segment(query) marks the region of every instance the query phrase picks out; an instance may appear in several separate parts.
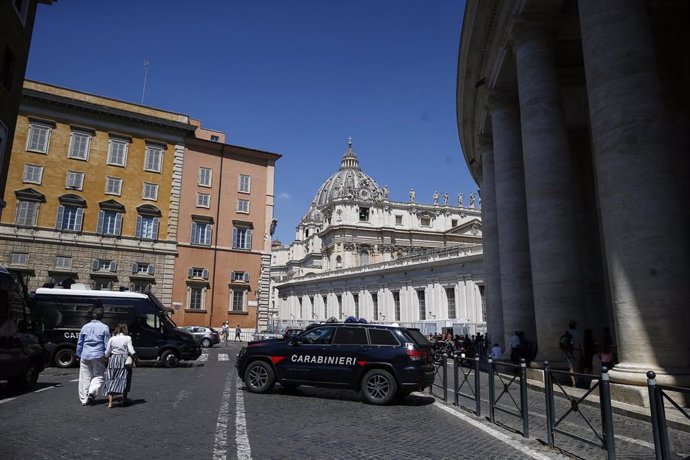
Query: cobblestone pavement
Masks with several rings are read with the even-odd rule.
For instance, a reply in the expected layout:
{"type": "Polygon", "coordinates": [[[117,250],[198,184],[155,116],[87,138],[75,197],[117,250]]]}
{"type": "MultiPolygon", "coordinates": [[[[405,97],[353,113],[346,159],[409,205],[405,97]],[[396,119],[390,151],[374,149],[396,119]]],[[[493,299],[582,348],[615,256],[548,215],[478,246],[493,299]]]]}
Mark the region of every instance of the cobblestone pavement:
{"type": "Polygon", "coordinates": [[[394,405],[381,407],[364,404],[355,392],[305,387],[286,392],[277,385],[273,392],[263,395],[248,393],[236,375],[234,361],[240,345],[232,343],[208,349],[197,362],[187,363],[177,369],[167,369],[145,364],[134,370],[131,406],[108,409],[102,397],[95,406],[81,406],[77,397],[78,369],[48,369],[42,373],[36,391],[20,394],[9,393],[0,384],[0,459],[66,459],[78,458],[119,459],[123,458],[268,459],[288,458],[445,459],[513,459],[562,457],[534,440],[524,440],[518,435],[502,433],[484,421],[478,422],[465,414],[453,411],[426,394],[415,394],[394,405]]]}
{"type": "MultiPolygon", "coordinates": [[[[555,414],[556,420],[563,418],[558,426],[561,430],[588,440],[584,442],[569,435],[559,433],[555,433],[555,444],[561,453],[572,458],[595,459],[607,459],[606,451],[592,443],[601,443],[602,430],[600,408],[586,403],[577,405],[577,411],[567,412],[574,406],[566,394],[576,401],[587,391],[577,388],[555,385],[555,414]]],[[[616,458],[641,459],[654,458],[654,450],[652,426],[650,422],[613,412],[613,428],[615,435],[616,458]]],[[[489,410],[488,373],[480,371],[480,384],[481,418],[474,415],[476,404],[474,400],[463,396],[458,396],[459,407],[454,404],[454,372],[453,363],[447,365],[447,406],[466,414],[472,412],[471,417],[488,422],[489,410]]],[[[546,445],[547,437],[545,401],[544,389],[528,388],[529,430],[530,438],[546,445]]],[[[495,398],[499,400],[498,407],[519,413],[520,398],[519,379],[510,384],[503,396],[504,385],[511,382],[512,375],[503,375],[502,379],[495,376],[496,390],[495,398]]],[[[690,425],[684,430],[668,428],[672,454],[675,458],[690,459],[690,425]]],[[[522,434],[522,419],[498,410],[495,413],[497,428],[507,433],[522,434]]],[[[475,387],[474,372],[467,368],[458,369],[458,383],[461,393],[473,396],[475,387]]],[[[433,391],[440,401],[443,395],[442,370],[437,372],[436,385],[433,391]]],[[[585,402],[598,401],[598,394],[589,394],[585,402]]]]}

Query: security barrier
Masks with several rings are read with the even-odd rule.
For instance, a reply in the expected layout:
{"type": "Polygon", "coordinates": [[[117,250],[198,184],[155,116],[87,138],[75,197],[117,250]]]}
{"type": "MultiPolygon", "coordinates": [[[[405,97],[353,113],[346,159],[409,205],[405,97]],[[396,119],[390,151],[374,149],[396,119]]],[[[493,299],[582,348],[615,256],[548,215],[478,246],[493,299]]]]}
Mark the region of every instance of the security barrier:
{"type": "MultiPolygon", "coordinates": [[[[546,428],[546,445],[564,451],[567,443],[559,445],[556,435],[563,435],[600,448],[606,451],[608,459],[616,459],[616,449],[610,386],[608,370],[604,367],[599,375],[575,373],[552,369],[546,361],[544,367],[544,388],[546,428]],[[586,392],[577,391],[578,395],[566,390],[561,382],[572,378],[588,380],[586,392]],[[560,403],[556,405],[555,394],[560,396],[560,403]],[[564,408],[563,400],[568,403],[564,408]]],[[[496,421],[496,413],[500,412],[518,418],[522,423],[521,435],[525,438],[530,438],[528,397],[528,387],[524,360],[518,365],[489,359],[487,371],[488,377],[488,419],[491,423],[518,433],[520,431],[496,421]],[[519,388],[519,403],[514,392],[513,388],[519,388]]],[[[453,404],[474,413],[477,417],[481,417],[480,357],[469,358],[461,354],[449,356],[444,352],[435,368],[434,382],[429,388],[429,393],[447,403],[449,387],[453,392],[453,404]],[[449,358],[453,360],[453,376],[448,375],[449,358]],[[474,401],[471,406],[463,405],[464,400],[474,401]]],[[[656,459],[663,460],[674,458],[667,428],[666,408],[672,407],[690,421],[690,413],[673,400],[670,393],[690,397],[690,388],[656,384],[656,374],[652,371],[647,372],[651,421],[656,459]]]]}
{"type": "Polygon", "coordinates": [[[597,445],[607,450],[608,459],[615,459],[615,447],[612,417],[609,378],[607,369],[603,367],[599,380],[596,376],[585,374],[573,373],[566,371],[558,371],[550,368],[548,362],[544,362],[545,387],[548,445],[553,448],[555,444],[555,432],[572,437],[586,443],[597,445]],[[558,375],[577,378],[582,377],[591,379],[597,383],[590,385],[589,390],[580,397],[574,397],[566,392],[560,382],[554,379],[554,375],[558,375]],[[591,440],[560,428],[559,425],[571,414],[579,414],[586,423],[590,430],[598,439],[599,443],[595,443],[591,440]],[[580,409],[580,405],[591,395],[595,395],[594,390],[599,388],[599,399],[601,423],[601,435],[580,409]],[[570,403],[570,408],[557,419],[555,415],[554,390],[554,383],[570,403]]]}
{"type": "Polygon", "coordinates": [[[670,391],[686,395],[690,395],[690,389],[675,386],[665,385],[658,385],[656,382],[656,373],[650,370],[646,373],[650,400],[650,408],[656,458],[658,460],[665,460],[673,458],[671,454],[670,445],[667,428],[664,398],[678,411],[686,418],[690,420],[690,414],[685,410],[666,393],[670,391]]]}
{"type": "Polygon", "coordinates": [[[434,381],[429,388],[429,394],[435,395],[434,390],[438,388],[442,388],[443,401],[447,403],[447,385],[448,381],[447,368],[447,354],[443,352],[441,362],[438,364],[434,364],[434,381]],[[441,382],[439,385],[437,382],[440,373],[441,378],[441,382]]]}
{"type": "Polygon", "coordinates": [[[454,356],[454,405],[461,407],[459,396],[461,396],[475,402],[475,407],[474,412],[477,417],[481,417],[480,381],[480,359],[478,354],[473,358],[467,358],[463,352],[462,354],[454,356]],[[466,384],[471,393],[465,393],[462,391],[466,384]],[[474,387],[469,379],[473,373],[474,387]],[[462,375],[462,381],[458,380],[460,375],[462,375]]]}
{"type": "Polygon", "coordinates": [[[522,429],[522,437],[529,438],[528,404],[527,395],[526,362],[523,358],[520,364],[516,365],[511,363],[495,362],[490,358],[488,361],[489,366],[488,370],[489,378],[489,418],[492,424],[497,424],[494,412],[499,411],[511,415],[521,419],[523,428],[522,429]],[[519,406],[509,389],[518,379],[520,399],[519,406]],[[499,403],[504,396],[511,401],[517,411],[500,406],[499,403]],[[496,397],[496,376],[501,383],[500,394],[496,397]],[[510,369],[510,374],[503,372],[498,372],[496,368],[510,369]]]}

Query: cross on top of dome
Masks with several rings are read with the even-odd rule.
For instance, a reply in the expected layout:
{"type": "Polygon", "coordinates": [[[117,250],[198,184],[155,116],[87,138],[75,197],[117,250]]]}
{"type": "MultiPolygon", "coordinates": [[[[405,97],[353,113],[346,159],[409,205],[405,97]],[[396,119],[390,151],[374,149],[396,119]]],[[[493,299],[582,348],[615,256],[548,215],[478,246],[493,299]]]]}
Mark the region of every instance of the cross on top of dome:
{"type": "Polygon", "coordinates": [[[359,170],[361,169],[359,164],[358,157],[352,149],[352,138],[348,136],[348,147],[341,161],[341,170],[346,169],[352,169],[359,170]]]}

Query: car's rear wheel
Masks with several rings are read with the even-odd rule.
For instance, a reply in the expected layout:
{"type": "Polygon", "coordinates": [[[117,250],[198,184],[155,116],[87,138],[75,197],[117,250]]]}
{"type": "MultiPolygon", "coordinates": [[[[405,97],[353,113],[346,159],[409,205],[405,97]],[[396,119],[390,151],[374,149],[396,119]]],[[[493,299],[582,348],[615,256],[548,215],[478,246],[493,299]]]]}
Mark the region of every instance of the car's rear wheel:
{"type": "Polygon", "coordinates": [[[179,358],[174,351],[170,350],[166,350],[160,355],[160,360],[164,367],[169,368],[173,368],[179,366],[179,358]]]}
{"type": "Polygon", "coordinates": [[[275,381],[275,375],[271,366],[267,363],[263,361],[254,361],[249,364],[245,371],[244,378],[245,383],[250,391],[256,393],[265,393],[269,391],[273,388],[275,381]]]}
{"type": "Polygon", "coordinates": [[[69,368],[75,366],[77,362],[77,358],[74,350],[70,348],[64,348],[57,351],[56,352],[53,360],[56,367],[61,368],[69,368]]]}
{"type": "Polygon", "coordinates": [[[394,378],[388,371],[381,369],[373,369],[366,373],[363,378],[361,384],[362,395],[366,401],[372,404],[383,405],[388,404],[393,401],[397,393],[397,384],[394,378]]]}
{"type": "Polygon", "coordinates": [[[201,342],[202,347],[206,348],[210,348],[212,345],[211,340],[207,338],[203,338],[201,342]]]}

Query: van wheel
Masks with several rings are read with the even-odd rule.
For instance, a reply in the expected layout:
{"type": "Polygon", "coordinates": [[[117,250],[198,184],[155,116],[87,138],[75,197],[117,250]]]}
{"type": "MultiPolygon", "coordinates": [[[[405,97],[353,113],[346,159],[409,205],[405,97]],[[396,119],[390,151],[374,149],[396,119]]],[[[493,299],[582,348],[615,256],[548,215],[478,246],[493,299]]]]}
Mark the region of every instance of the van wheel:
{"type": "Polygon", "coordinates": [[[272,368],[268,363],[261,361],[254,361],[250,363],[245,371],[244,378],[245,383],[250,391],[256,393],[265,393],[269,391],[273,388],[275,381],[275,375],[272,368]]]}
{"type": "Polygon", "coordinates": [[[205,348],[209,348],[212,346],[211,342],[208,338],[204,338],[201,342],[201,346],[205,348]]]}
{"type": "Polygon", "coordinates": [[[364,399],[369,403],[379,405],[389,404],[395,397],[397,393],[397,384],[393,376],[387,371],[380,369],[373,369],[365,374],[361,383],[361,389],[364,399]]]}
{"type": "Polygon", "coordinates": [[[172,368],[177,367],[179,363],[179,359],[175,352],[171,350],[166,350],[161,354],[160,359],[164,367],[168,368],[172,368]]]}
{"type": "Polygon", "coordinates": [[[36,384],[38,379],[39,373],[38,369],[34,363],[30,363],[24,373],[23,376],[12,380],[8,382],[12,388],[15,388],[19,390],[29,390],[33,388],[36,384]]]}
{"type": "Polygon", "coordinates": [[[65,369],[66,368],[70,368],[76,365],[77,361],[77,358],[74,350],[70,348],[64,348],[57,351],[54,356],[54,363],[56,367],[65,369]]]}

